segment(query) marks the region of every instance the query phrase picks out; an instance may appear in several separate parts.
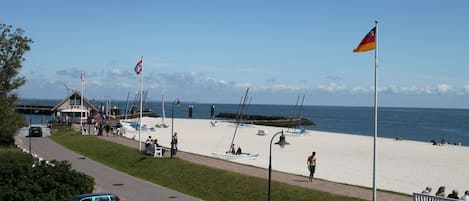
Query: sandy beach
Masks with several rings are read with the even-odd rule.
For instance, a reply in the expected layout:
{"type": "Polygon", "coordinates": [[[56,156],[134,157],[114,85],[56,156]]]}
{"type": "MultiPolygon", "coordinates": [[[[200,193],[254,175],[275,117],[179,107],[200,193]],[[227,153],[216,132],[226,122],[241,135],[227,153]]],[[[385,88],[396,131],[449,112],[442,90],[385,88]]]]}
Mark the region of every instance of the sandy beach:
{"type": "MultiPolygon", "coordinates": [[[[377,142],[378,150],[376,188],[409,194],[422,191],[426,186],[431,186],[435,190],[442,185],[446,186],[447,193],[456,188],[461,192],[469,190],[469,186],[467,182],[469,162],[466,158],[469,154],[469,147],[449,145],[435,146],[429,143],[405,140],[397,141],[393,139],[378,138],[377,142]]],[[[291,144],[282,148],[273,144],[272,153],[272,170],[307,176],[308,172],[306,164],[306,159],[312,151],[316,151],[318,164],[315,176],[320,179],[361,186],[372,187],[373,137],[308,130],[305,135],[286,135],[286,140],[291,144]]],[[[210,120],[202,119],[184,119],[174,118],[174,132],[178,132],[178,148],[183,151],[213,157],[213,153],[223,153],[228,150],[237,124],[219,120],[216,126],[211,125],[210,120]]],[[[236,147],[241,146],[243,152],[258,153],[259,157],[255,159],[243,158],[232,160],[233,162],[251,165],[268,169],[269,144],[273,134],[282,130],[282,128],[256,125],[239,126],[234,143],[236,147]],[[257,135],[259,130],[264,130],[268,133],[263,136],[257,135]]],[[[171,135],[171,119],[165,119],[165,124],[170,126],[166,128],[155,128],[162,123],[162,118],[155,118],[143,117],[142,124],[156,129],[143,129],[140,135],[142,143],[150,136],[158,139],[158,143],[169,148],[171,135]]],[[[138,139],[139,132],[135,129],[125,124],[122,130],[125,137],[138,139]]],[[[278,142],[278,135],[273,141],[278,142]]]]}

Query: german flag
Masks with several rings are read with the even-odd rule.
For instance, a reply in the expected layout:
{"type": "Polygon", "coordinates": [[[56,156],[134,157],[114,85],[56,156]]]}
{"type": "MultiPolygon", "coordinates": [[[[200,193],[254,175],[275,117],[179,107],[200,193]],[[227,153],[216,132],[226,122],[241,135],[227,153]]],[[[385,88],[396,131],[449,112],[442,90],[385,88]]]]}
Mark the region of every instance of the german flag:
{"type": "Polygon", "coordinates": [[[354,52],[364,52],[375,49],[376,47],[376,27],[374,27],[374,28],[370,30],[366,36],[365,36],[361,42],[353,51],[354,52]]]}

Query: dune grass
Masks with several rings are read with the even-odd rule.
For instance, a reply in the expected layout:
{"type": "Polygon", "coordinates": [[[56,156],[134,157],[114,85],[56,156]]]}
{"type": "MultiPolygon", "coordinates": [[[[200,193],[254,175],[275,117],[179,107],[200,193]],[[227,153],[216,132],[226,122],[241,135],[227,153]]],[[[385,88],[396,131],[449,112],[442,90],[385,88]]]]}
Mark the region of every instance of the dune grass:
{"type": "MultiPolygon", "coordinates": [[[[82,136],[73,131],[60,131],[49,137],[58,143],[78,153],[115,169],[174,190],[205,200],[221,201],[222,200],[267,200],[267,181],[268,180],[213,168],[188,162],[177,158],[170,159],[166,158],[156,158],[140,153],[135,149],[103,140],[92,136],[82,136]]],[[[273,200],[295,200],[299,201],[304,200],[312,201],[316,200],[339,201],[354,201],[359,199],[335,195],[325,192],[321,192],[286,184],[280,182],[272,181],[271,196],[273,200]]]]}

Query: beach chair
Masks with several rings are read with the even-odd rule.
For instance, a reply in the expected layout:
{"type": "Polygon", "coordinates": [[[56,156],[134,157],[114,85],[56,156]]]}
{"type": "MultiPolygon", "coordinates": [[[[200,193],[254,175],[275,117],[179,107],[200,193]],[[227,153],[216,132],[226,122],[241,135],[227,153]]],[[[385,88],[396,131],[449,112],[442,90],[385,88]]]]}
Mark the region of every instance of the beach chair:
{"type": "Polygon", "coordinates": [[[216,127],[217,125],[217,121],[211,121],[210,123],[212,127],[216,127]]]}
{"type": "Polygon", "coordinates": [[[154,157],[163,157],[163,147],[159,146],[155,146],[154,151],[154,157]]]}
{"type": "Polygon", "coordinates": [[[268,133],[267,130],[261,129],[259,129],[257,135],[263,136],[267,134],[268,133]]]}

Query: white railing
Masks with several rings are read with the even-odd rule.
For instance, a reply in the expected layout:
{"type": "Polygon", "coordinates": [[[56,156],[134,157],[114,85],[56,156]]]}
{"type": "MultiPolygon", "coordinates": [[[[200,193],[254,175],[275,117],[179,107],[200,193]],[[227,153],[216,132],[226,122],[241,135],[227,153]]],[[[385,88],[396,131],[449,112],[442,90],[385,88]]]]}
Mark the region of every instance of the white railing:
{"type": "Polygon", "coordinates": [[[413,201],[460,201],[460,200],[449,198],[442,197],[425,194],[419,193],[413,193],[413,201]]]}

